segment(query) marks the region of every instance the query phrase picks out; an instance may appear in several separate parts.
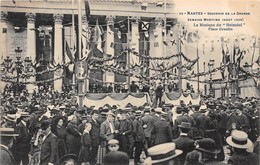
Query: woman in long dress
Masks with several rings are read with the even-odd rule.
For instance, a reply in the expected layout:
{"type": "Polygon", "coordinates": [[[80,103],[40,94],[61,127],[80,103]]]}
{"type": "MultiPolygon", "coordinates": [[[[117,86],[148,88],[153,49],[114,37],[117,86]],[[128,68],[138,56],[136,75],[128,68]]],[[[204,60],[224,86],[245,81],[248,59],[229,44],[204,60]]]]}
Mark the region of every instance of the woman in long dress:
{"type": "Polygon", "coordinates": [[[67,154],[67,150],[65,142],[66,141],[66,137],[68,133],[66,127],[66,121],[64,117],[60,116],[53,119],[52,126],[52,132],[57,136],[58,146],[58,153],[60,158],[67,154]]]}

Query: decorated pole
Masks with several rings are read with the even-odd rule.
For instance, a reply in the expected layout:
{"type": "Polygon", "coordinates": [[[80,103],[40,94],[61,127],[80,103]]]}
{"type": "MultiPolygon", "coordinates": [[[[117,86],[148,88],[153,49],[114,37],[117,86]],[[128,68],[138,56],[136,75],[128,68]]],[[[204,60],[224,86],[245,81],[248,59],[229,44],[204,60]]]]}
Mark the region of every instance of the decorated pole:
{"type": "Polygon", "coordinates": [[[232,36],[231,41],[231,73],[229,73],[229,75],[231,79],[231,101],[234,103],[236,99],[236,78],[237,74],[235,73],[236,71],[236,69],[234,55],[235,51],[234,50],[234,40],[232,36]]]}
{"type": "Polygon", "coordinates": [[[198,84],[197,88],[198,86],[197,90],[198,94],[200,92],[199,88],[200,84],[200,80],[199,71],[199,55],[198,44],[198,40],[197,43],[197,60],[198,58],[197,65],[197,70],[198,78],[198,82],[197,86],[198,84]]]}
{"type": "Polygon", "coordinates": [[[130,92],[130,51],[129,53],[130,47],[130,41],[129,43],[130,37],[130,28],[129,15],[128,17],[128,30],[127,43],[128,47],[127,56],[128,59],[127,60],[128,74],[128,92],[130,92]]]}
{"type": "MultiPolygon", "coordinates": [[[[78,54],[79,52],[78,57],[80,62],[81,60],[80,65],[81,69],[83,67],[82,64],[83,66],[81,59],[82,61],[82,49],[81,45],[82,41],[82,12],[81,14],[82,10],[81,6],[82,4],[82,0],[78,0],[78,44],[79,42],[78,47],[78,54]]],[[[84,97],[83,91],[83,87],[84,79],[78,79],[78,86],[79,92],[78,90],[79,100],[79,107],[81,108],[83,105],[83,95],[84,97]]]]}
{"type": "Polygon", "coordinates": [[[182,74],[182,62],[181,47],[182,42],[181,39],[181,28],[182,28],[180,24],[179,23],[178,35],[178,39],[177,46],[179,55],[180,54],[178,58],[179,66],[178,65],[179,69],[179,71],[178,78],[179,76],[178,80],[179,78],[178,86],[179,92],[182,92],[182,78],[181,80],[182,74]]]}
{"type": "MultiPolygon", "coordinates": [[[[72,40],[74,45],[74,40],[75,36],[74,32],[75,28],[75,24],[74,20],[75,22],[74,17],[74,0],[72,0],[72,40]]],[[[75,86],[76,86],[75,82],[76,83],[75,79],[76,81],[75,71],[73,72],[72,83],[72,88],[74,96],[75,96],[76,92],[75,86]]],[[[74,58],[75,56],[74,51],[73,53],[74,58]]]]}

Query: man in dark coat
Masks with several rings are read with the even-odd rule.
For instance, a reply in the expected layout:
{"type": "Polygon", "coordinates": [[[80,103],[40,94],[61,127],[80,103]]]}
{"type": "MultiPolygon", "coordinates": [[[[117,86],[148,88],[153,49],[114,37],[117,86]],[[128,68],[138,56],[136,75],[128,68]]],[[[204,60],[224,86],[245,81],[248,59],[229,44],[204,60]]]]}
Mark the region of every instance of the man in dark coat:
{"type": "Polygon", "coordinates": [[[154,120],[152,116],[151,117],[149,109],[145,109],[144,114],[144,116],[142,118],[142,122],[144,130],[146,143],[145,145],[147,149],[152,146],[151,143],[150,139],[151,137],[151,133],[153,129],[154,124],[154,120]]]}
{"type": "Polygon", "coordinates": [[[156,106],[157,104],[158,103],[158,106],[161,106],[161,100],[163,93],[163,87],[161,82],[160,82],[156,89],[155,94],[156,92],[156,106]],[[159,101],[159,104],[158,102],[159,101]]]}
{"type": "Polygon", "coordinates": [[[134,160],[135,164],[139,163],[140,161],[140,157],[141,153],[144,148],[145,138],[144,130],[142,126],[141,113],[140,109],[139,111],[136,111],[136,118],[133,123],[133,135],[135,143],[134,145],[135,147],[135,151],[134,160]]]}
{"type": "Polygon", "coordinates": [[[12,146],[13,142],[13,137],[18,136],[18,134],[14,134],[14,129],[12,128],[0,128],[0,141],[1,139],[0,146],[0,164],[7,165],[13,165],[17,163],[18,162],[15,162],[14,158],[10,150],[8,149],[12,146]]]}
{"type": "Polygon", "coordinates": [[[130,122],[126,119],[126,115],[125,112],[123,112],[120,114],[120,118],[118,128],[114,128],[117,130],[118,130],[118,138],[120,146],[119,150],[123,151],[124,152],[129,153],[129,148],[130,144],[128,136],[130,136],[132,132],[132,126],[130,122]]]}
{"type": "Polygon", "coordinates": [[[91,158],[92,158],[91,162],[95,162],[95,160],[97,156],[98,151],[98,147],[100,144],[100,125],[98,121],[97,120],[99,117],[98,110],[93,110],[92,113],[92,117],[90,121],[91,125],[92,123],[92,128],[90,132],[91,140],[91,148],[92,146],[91,154],[91,158]]]}
{"type": "Polygon", "coordinates": [[[27,127],[27,123],[30,116],[28,112],[22,112],[21,115],[21,122],[15,128],[15,132],[19,134],[19,136],[15,138],[14,144],[11,150],[13,150],[12,151],[17,162],[19,163],[22,161],[23,164],[27,164],[29,163],[29,159],[28,155],[30,151],[30,148],[31,136],[27,127]]]}
{"type": "Polygon", "coordinates": [[[133,80],[130,86],[130,92],[135,93],[139,90],[138,84],[137,86],[133,80]]]}
{"type": "Polygon", "coordinates": [[[41,128],[43,131],[43,140],[41,148],[40,163],[40,165],[57,165],[58,163],[59,158],[58,155],[58,147],[57,138],[51,131],[50,123],[46,120],[41,123],[41,128]]]}
{"type": "Polygon", "coordinates": [[[179,157],[180,164],[184,164],[186,157],[187,153],[193,151],[195,148],[194,141],[188,137],[188,132],[190,131],[191,125],[190,123],[186,122],[182,122],[181,125],[178,126],[180,131],[180,136],[176,139],[172,141],[175,142],[176,146],[176,149],[179,149],[183,151],[183,152],[179,157]]]}
{"type": "Polygon", "coordinates": [[[166,121],[164,117],[168,117],[166,115],[168,114],[161,114],[161,120],[154,123],[154,126],[152,132],[152,136],[154,144],[154,145],[163,144],[161,143],[171,142],[172,140],[172,132],[171,127],[169,123],[169,122],[166,121]]]}
{"type": "Polygon", "coordinates": [[[200,136],[205,137],[205,133],[208,125],[209,125],[210,117],[205,115],[206,111],[206,109],[201,109],[201,114],[197,119],[197,124],[196,122],[197,127],[199,130],[200,136]]]}

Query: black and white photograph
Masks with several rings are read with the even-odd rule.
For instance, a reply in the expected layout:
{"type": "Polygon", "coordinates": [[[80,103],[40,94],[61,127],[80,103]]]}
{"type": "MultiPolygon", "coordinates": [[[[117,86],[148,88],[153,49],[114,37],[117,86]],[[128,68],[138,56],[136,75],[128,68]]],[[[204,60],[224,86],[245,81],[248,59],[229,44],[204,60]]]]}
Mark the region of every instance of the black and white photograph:
{"type": "Polygon", "coordinates": [[[260,0],[254,0],[0,0],[1,19],[0,24],[0,165],[259,165],[259,154],[260,66],[260,0]]]}

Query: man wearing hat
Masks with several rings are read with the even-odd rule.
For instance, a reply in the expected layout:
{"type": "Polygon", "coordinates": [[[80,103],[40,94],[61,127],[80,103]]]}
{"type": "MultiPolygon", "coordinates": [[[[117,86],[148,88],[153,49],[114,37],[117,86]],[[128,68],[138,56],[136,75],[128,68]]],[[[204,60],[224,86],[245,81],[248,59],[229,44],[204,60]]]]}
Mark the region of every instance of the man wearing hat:
{"type": "Polygon", "coordinates": [[[1,142],[0,147],[0,163],[4,165],[13,165],[17,163],[14,158],[10,150],[9,150],[11,147],[13,143],[13,137],[17,137],[19,135],[14,133],[14,129],[12,128],[0,128],[0,138],[1,142]]]}
{"type": "Polygon", "coordinates": [[[43,140],[41,148],[40,163],[40,165],[56,165],[58,162],[58,145],[57,138],[51,131],[51,129],[49,121],[45,120],[43,122],[42,120],[41,127],[43,136],[43,140]]]}
{"type": "Polygon", "coordinates": [[[236,128],[239,130],[241,130],[247,132],[248,132],[249,128],[250,128],[249,121],[248,117],[244,114],[243,114],[242,110],[243,112],[243,105],[239,104],[238,104],[236,108],[235,114],[234,112],[230,117],[228,122],[232,125],[232,123],[235,123],[236,124],[236,128]]]}
{"type": "Polygon", "coordinates": [[[112,151],[114,152],[109,152],[109,153],[105,155],[104,160],[104,165],[129,165],[129,157],[125,152],[117,151],[112,151]]]}
{"type": "Polygon", "coordinates": [[[130,156],[129,150],[130,152],[129,146],[130,148],[130,137],[132,133],[132,125],[126,118],[126,113],[125,111],[121,111],[120,117],[119,120],[119,124],[116,128],[118,131],[118,139],[120,143],[120,151],[127,152],[130,156]]]}
{"type": "Polygon", "coordinates": [[[14,128],[15,125],[14,125],[16,121],[16,117],[15,114],[6,114],[8,115],[4,116],[5,122],[1,127],[6,128],[14,128]]]}
{"type": "Polygon", "coordinates": [[[156,106],[159,105],[157,106],[161,106],[161,99],[163,95],[163,87],[161,81],[158,86],[157,86],[155,91],[156,97],[156,106]]]}
{"type": "Polygon", "coordinates": [[[77,156],[74,154],[66,154],[68,155],[64,155],[62,158],[61,157],[59,161],[60,165],[75,165],[77,160],[77,156]]]}
{"type": "Polygon", "coordinates": [[[107,119],[101,124],[100,129],[100,136],[105,144],[106,144],[107,141],[114,138],[116,132],[117,133],[116,129],[115,131],[114,120],[114,116],[115,116],[112,112],[108,112],[106,113],[107,117],[106,117],[107,119]]]}
{"type": "Polygon", "coordinates": [[[148,148],[152,146],[151,141],[151,134],[153,127],[154,122],[153,118],[150,114],[150,109],[145,109],[144,112],[144,116],[142,118],[142,122],[144,130],[146,142],[145,146],[147,147],[145,148],[148,148]]]}
{"type": "Polygon", "coordinates": [[[190,152],[195,149],[194,141],[188,137],[188,132],[189,132],[191,128],[191,124],[187,122],[182,122],[181,125],[178,126],[180,131],[180,136],[178,138],[173,140],[174,143],[175,141],[176,147],[176,148],[182,150],[183,152],[180,157],[179,160],[180,160],[180,164],[184,164],[186,157],[187,153],[190,152]]]}
{"type": "Polygon", "coordinates": [[[15,132],[19,134],[19,135],[14,142],[14,144],[11,150],[12,150],[15,158],[18,163],[22,162],[23,164],[27,164],[29,163],[29,159],[28,155],[30,150],[30,146],[31,138],[32,137],[27,126],[28,118],[29,120],[30,114],[27,112],[21,112],[20,115],[21,122],[15,128],[15,132]]]}
{"type": "Polygon", "coordinates": [[[259,164],[259,157],[257,154],[253,153],[249,153],[246,149],[251,148],[253,145],[252,141],[249,138],[248,140],[248,136],[244,131],[240,131],[236,130],[232,132],[232,135],[227,138],[226,141],[232,148],[234,155],[231,156],[228,161],[228,164],[235,165],[255,165],[259,164]]]}
{"type": "MultiPolygon", "coordinates": [[[[165,118],[165,117],[167,117],[162,114],[166,113],[161,110],[160,116],[160,120],[155,122],[154,125],[153,129],[151,133],[153,138],[154,138],[153,140],[153,144],[156,145],[168,142],[171,142],[172,140],[172,130],[170,125],[169,122],[167,122],[165,118]]],[[[158,114],[158,109],[157,112],[158,114]]]]}
{"type": "Polygon", "coordinates": [[[115,139],[112,139],[108,141],[108,148],[110,152],[117,151],[118,151],[119,147],[119,141],[115,139]]]}
{"type": "MultiPolygon", "coordinates": [[[[217,154],[221,151],[217,147],[214,140],[210,138],[204,138],[200,140],[195,141],[196,149],[191,152],[188,153],[186,157],[185,164],[186,165],[199,165],[207,163],[210,164],[223,164],[218,162],[215,161],[216,157],[216,153],[217,154]]],[[[224,164],[226,163],[222,163],[224,164]]]]}
{"type": "Polygon", "coordinates": [[[205,135],[207,127],[208,126],[210,121],[210,117],[206,115],[206,111],[207,113],[206,109],[207,109],[206,105],[204,105],[200,107],[200,110],[201,114],[202,115],[198,116],[196,125],[199,130],[199,132],[200,136],[205,137],[205,135]]]}
{"type": "Polygon", "coordinates": [[[135,164],[139,163],[140,161],[140,156],[142,152],[143,149],[144,151],[145,137],[144,130],[142,126],[142,122],[141,118],[142,114],[142,111],[139,110],[135,112],[135,116],[136,116],[135,120],[133,122],[133,133],[134,141],[135,151],[134,160],[135,164]]]}
{"type": "Polygon", "coordinates": [[[144,162],[144,165],[169,165],[176,164],[176,158],[178,158],[178,156],[182,154],[182,151],[178,149],[176,149],[176,147],[175,143],[171,142],[169,143],[165,143],[154,146],[148,149],[148,156],[144,162]]]}
{"type": "Polygon", "coordinates": [[[92,114],[91,116],[90,123],[92,124],[92,128],[90,132],[91,140],[91,148],[92,146],[91,154],[91,158],[92,158],[91,162],[95,162],[95,160],[97,156],[98,151],[98,147],[100,144],[100,123],[98,121],[99,116],[99,112],[98,110],[94,110],[90,113],[92,114]]]}

